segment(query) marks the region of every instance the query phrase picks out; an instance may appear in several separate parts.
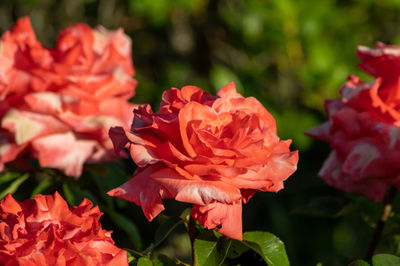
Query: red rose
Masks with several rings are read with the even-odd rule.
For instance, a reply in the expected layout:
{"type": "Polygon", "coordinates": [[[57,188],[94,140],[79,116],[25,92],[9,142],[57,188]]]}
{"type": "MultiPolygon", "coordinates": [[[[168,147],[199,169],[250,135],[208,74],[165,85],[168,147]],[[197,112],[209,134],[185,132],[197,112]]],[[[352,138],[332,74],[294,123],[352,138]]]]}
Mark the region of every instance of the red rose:
{"type": "Polygon", "coordinates": [[[358,48],[357,54],[361,59],[360,67],[377,79],[372,82],[361,82],[357,76],[351,76],[341,89],[341,99],[326,101],[325,106],[329,116],[329,121],[306,133],[310,136],[329,143],[333,150],[324,164],[319,174],[328,184],[348,192],[360,193],[372,200],[381,201],[389,185],[400,188],[400,137],[400,91],[399,86],[400,70],[400,46],[386,46],[379,42],[376,49],[370,49],[362,46],[358,48]]]}
{"type": "Polygon", "coordinates": [[[131,111],[134,106],[126,101],[134,95],[136,82],[132,77],[134,73],[131,56],[131,41],[121,30],[108,31],[100,27],[93,30],[88,25],[80,24],[64,29],[58,37],[56,49],[48,49],[43,47],[36,38],[28,18],[21,18],[11,30],[3,34],[0,45],[0,170],[4,163],[14,160],[21,151],[28,149],[37,158],[43,167],[54,167],[62,170],[68,175],[78,177],[81,173],[83,163],[87,161],[97,162],[109,159],[108,151],[113,148],[107,133],[111,126],[128,126],[131,120],[131,111]]]}
{"type": "Polygon", "coordinates": [[[102,229],[99,219],[102,214],[97,206],[93,208],[93,204],[85,198],[78,207],[69,207],[63,198],[57,192],[53,195],[36,195],[33,200],[27,200],[23,202],[18,202],[9,193],[0,203],[0,264],[5,265],[55,265],[59,266],[66,265],[128,265],[127,253],[115,246],[111,236],[111,231],[106,231],[102,229]]]}
{"type": "Polygon", "coordinates": [[[271,114],[253,97],[245,98],[237,93],[233,82],[222,88],[216,97],[196,87],[186,86],[180,90],[173,88],[164,92],[159,112],[153,113],[149,105],[141,106],[134,111],[134,119],[130,132],[116,126],[110,130],[110,136],[117,151],[127,145],[134,161],[139,167],[131,180],[107,194],[123,198],[141,206],[147,219],[151,220],[164,209],[161,199],[172,198],[180,201],[194,204],[191,215],[207,228],[214,228],[221,233],[231,238],[242,239],[242,202],[247,203],[257,190],[276,192],[283,188],[283,183],[296,169],[299,153],[289,151],[290,141],[281,141],[277,135],[275,121],[271,114]]]}

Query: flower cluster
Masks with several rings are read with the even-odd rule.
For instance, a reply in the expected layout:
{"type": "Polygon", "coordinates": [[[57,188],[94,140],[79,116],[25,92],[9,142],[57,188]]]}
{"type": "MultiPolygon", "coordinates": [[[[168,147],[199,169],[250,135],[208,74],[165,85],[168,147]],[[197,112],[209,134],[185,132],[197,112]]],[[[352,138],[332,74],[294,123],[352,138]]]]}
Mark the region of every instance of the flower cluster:
{"type": "Polygon", "coordinates": [[[133,202],[141,206],[147,219],[151,220],[164,209],[162,199],[173,198],[180,201],[194,204],[191,212],[192,216],[207,228],[213,228],[230,238],[242,239],[242,202],[247,203],[257,190],[276,192],[283,188],[283,182],[297,169],[298,153],[289,151],[290,140],[282,142],[277,135],[275,120],[269,112],[253,97],[245,98],[236,92],[235,84],[231,83],[220,90],[216,97],[196,87],[187,86],[180,89],[173,88],[164,92],[159,112],[153,113],[149,105],[143,105],[134,110],[134,117],[131,130],[127,131],[120,127],[115,127],[110,130],[110,136],[117,151],[127,146],[132,158],[139,167],[133,178],[126,183],[107,194],[120,197],[133,202]]]}
{"type": "Polygon", "coordinates": [[[363,194],[368,198],[377,201],[381,201],[389,185],[400,188],[400,133],[400,46],[387,46],[379,42],[376,49],[371,49],[362,46],[358,47],[357,54],[361,59],[360,67],[369,74],[376,78],[373,82],[363,82],[356,76],[351,76],[341,89],[341,99],[326,101],[325,106],[329,116],[329,121],[306,133],[310,136],[329,143],[333,150],[324,164],[319,174],[328,184],[348,192],[353,192],[363,194]]]}
{"type": "Polygon", "coordinates": [[[36,195],[33,200],[27,200],[23,202],[17,202],[9,193],[0,203],[0,264],[5,265],[97,265],[128,265],[127,253],[115,246],[111,236],[111,232],[102,229],[99,219],[102,214],[97,207],[92,208],[92,203],[86,199],[77,207],[69,207],[65,200],[56,192],[53,196],[36,195]]]}
{"type": "Polygon", "coordinates": [[[63,170],[65,174],[77,177],[81,174],[82,166],[86,161],[97,162],[109,159],[112,145],[108,137],[108,129],[112,126],[129,126],[133,105],[126,101],[134,95],[136,82],[132,77],[134,73],[131,56],[131,41],[121,30],[108,31],[100,27],[93,29],[81,23],[64,29],[59,35],[55,49],[44,48],[35,36],[29,18],[21,18],[11,30],[5,33],[0,41],[0,171],[6,163],[12,161],[24,151],[28,151],[39,160],[41,167],[53,167],[63,170]]]}

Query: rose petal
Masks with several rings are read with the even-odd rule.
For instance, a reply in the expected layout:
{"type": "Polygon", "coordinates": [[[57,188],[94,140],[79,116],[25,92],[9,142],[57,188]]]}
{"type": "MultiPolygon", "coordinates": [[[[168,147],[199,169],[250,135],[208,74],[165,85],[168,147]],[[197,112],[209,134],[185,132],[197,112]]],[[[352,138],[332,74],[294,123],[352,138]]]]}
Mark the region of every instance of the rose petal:
{"type": "Polygon", "coordinates": [[[388,187],[384,182],[382,182],[378,179],[370,178],[366,178],[359,182],[353,180],[350,176],[345,174],[341,169],[343,162],[337,155],[335,151],[332,151],[329,156],[324,163],[321,169],[318,174],[321,177],[330,185],[336,187],[345,191],[350,192],[359,193],[365,195],[368,199],[376,201],[381,201],[383,198],[388,187]]]}
{"type": "Polygon", "coordinates": [[[32,146],[36,153],[37,153],[40,164],[45,167],[54,167],[63,170],[68,175],[79,177],[82,171],[82,167],[84,163],[92,154],[97,144],[93,141],[89,140],[77,140],[71,132],[61,134],[56,134],[36,139],[32,142],[32,146]]]}
{"type": "Polygon", "coordinates": [[[30,112],[20,111],[16,109],[12,109],[3,117],[1,126],[6,129],[14,133],[15,139],[16,144],[20,145],[32,140],[37,137],[53,133],[63,132],[68,131],[68,128],[63,124],[51,116],[34,113],[30,112]]]}
{"type": "Polygon", "coordinates": [[[195,102],[190,102],[182,108],[179,114],[179,120],[180,132],[183,144],[184,147],[189,156],[193,157],[197,155],[192,145],[189,140],[188,131],[187,133],[188,127],[188,121],[194,121],[198,120],[199,121],[206,119],[216,120],[217,116],[216,114],[212,109],[208,107],[195,102]]]}
{"type": "Polygon", "coordinates": [[[32,111],[33,111],[46,114],[56,114],[62,111],[62,104],[61,100],[60,95],[50,92],[37,92],[39,93],[34,93],[26,95],[25,98],[26,103],[28,104],[32,111]]]}
{"type": "Polygon", "coordinates": [[[10,194],[0,202],[0,235],[6,236],[11,227],[13,236],[4,241],[0,241],[0,264],[5,265],[86,265],[128,265],[126,252],[114,246],[114,242],[111,238],[111,232],[102,229],[99,219],[102,214],[97,207],[91,209],[93,205],[87,198],[77,207],[69,207],[63,198],[57,192],[53,195],[36,195],[33,199],[22,202],[15,201],[10,194]]]}
{"type": "Polygon", "coordinates": [[[187,179],[170,168],[163,168],[150,174],[151,178],[164,187],[176,200],[200,205],[204,205],[214,201],[225,203],[230,203],[241,198],[240,190],[233,186],[220,181],[201,179],[198,177],[193,177],[193,179],[187,179]]]}
{"type": "Polygon", "coordinates": [[[209,229],[214,229],[224,235],[233,239],[242,240],[242,204],[240,200],[239,201],[235,201],[231,204],[225,204],[217,202],[214,202],[203,206],[199,205],[194,205],[192,209],[191,214],[201,224],[205,227],[209,229]]]}
{"type": "Polygon", "coordinates": [[[168,198],[169,196],[165,192],[163,187],[159,184],[151,179],[150,175],[162,168],[162,165],[152,165],[141,170],[136,173],[133,178],[119,187],[112,190],[107,193],[108,195],[125,199],[134,203],[142,207],[142,209],[146,217],[149,221],[153,220],[164,208],[161,198],[168,198]]]}
{"type": "Polygon", "coordinates": [[[305,135],[322,141],[329,142],[331,138],[330,132],[330,123],[328,122],[326,122],[312,129],[305,132],[305,135]]]}
{"type": "Polygon", "coordinates": [[[115,152],[118,153],[128,144],[129,140],[126,135],[125,130],[121,127],[111,127],[109,130],[109,136],[111,139],[114,146],[115,152]]]}

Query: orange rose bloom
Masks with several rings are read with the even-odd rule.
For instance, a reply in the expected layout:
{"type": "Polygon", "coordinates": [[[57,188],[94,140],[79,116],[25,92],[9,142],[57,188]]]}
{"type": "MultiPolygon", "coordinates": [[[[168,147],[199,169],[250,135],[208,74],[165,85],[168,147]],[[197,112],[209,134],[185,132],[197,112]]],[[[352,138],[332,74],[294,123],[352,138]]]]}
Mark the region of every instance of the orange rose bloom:
{"type": "Polygon", "coordinates": [[[102,230],[99,219],[102,214],[97,206],[93,208],[93,204],[85,198],[78,207],[69,207],[63,198],[57,192],[53,195],[36,195],[33,200],[27,200],[23,202],[18,202],[9,193],[0,203],[0,264],[5,265],[22,265],[27,266],[32,265],[55,265],[59,266],[66,265],[128,265],[127,253],[115,246],[111,236],[111,231],[102,230]]]}
{"type": "Polygon", "coordinates": [[[220,90],[216,98],[197,87],[187,86],[180,90],[173,88],[164,92],[159,112],[153,113],[149,105],[141,106],[134,111],[134,119],[130,132],[118,127],[110,129],[110,136],[117,151],[127,146],[134,161],[139,167],[133,178],[118,188],[111,190],[108,194],[126,199],[141,206],[147,219],[151,220],[164,209],[161,199],[172,198],[180,201],[194,204],[191,215],[207,228],[214,228],[221,233],[231,238],[242,239],[242,202],[247,203],[257,190],[275,192],[283,188],[283,183],[296,169],[299,153],[289,151],[290,140],[282,142],[277,135],[275,121],[271,114],[253,97],[245,98],[237,93],[233,82],[220,90]]]}
{"type": "Polygon", "coordinates": [[[81,174],[82,166],[86,161],[97,162],[109,159],[109,150],[113,148],[107,134],[108,130],[111,126],[128,126],[132,116],[131,111],[134,106],[126,101],[134,95],[136,82],[132,77],[134,73],[131,56],[131,41],[121,30],[108,31],[100,27],[93,30],[88,25],[78,24],[65,29],[60,33],[55,50],[44,48],[36,38],[28,18],[21,18],[10,31],[5,33],[0,41],[0,171],[3,167],[3,164],[12,161],[24,150],[29,150],[39,161],[41,166],[61,169],[68,175],[77,177],[81,174]]]}

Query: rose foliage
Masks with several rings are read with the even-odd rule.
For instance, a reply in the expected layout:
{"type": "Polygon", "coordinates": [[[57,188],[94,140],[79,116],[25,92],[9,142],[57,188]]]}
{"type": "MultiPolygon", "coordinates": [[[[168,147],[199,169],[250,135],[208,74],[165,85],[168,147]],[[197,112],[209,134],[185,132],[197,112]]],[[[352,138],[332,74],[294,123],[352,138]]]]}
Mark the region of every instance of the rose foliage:
{"type": "Polygon", "coordinates": [[[97,206],[93,208],[93,204],[85,198],[78,207],[69,207],[64,199],[57,192],[53,195],[36,195],[33,200],[27,200],[23,202],[18,202],[9,193],[0,203],[0,263],[7,266],[16,265],[55,265],[59,266],[66,265],[128,265],[126,252],[115,246],[111,236],[111,231],[106,231],[102,229],[99,219],[102,214],[97,206]]]}
{"type": "Polygon", "coordinates": [[[154,113],[149,105],[144,105],[135,110],[131,130],[127,131],[120,127],[115,127],[110,130],[110,136],[118,153],[124,146],[128,147],[133,160],[139,167],[131,180],[119,187],[110,191],[109,195],[123,198],[141,206],[147,219],[151,220],[164,209],[162,199],[173,198],[180,201],[194,204],[190,215],[208,229],[214,228],[221,233],[231,238],[242,239],[242,203],[247,203],[257,190],[275,192],[283,188],[283,182],[297,169],[298,153],[289,151],[290,140],[283,141],[277,136],[275,120],[269,112],[253,97],[245,98],[236,92],[235,84],[231,83],[220,90],[215,97],[197,87],[187,86],[180,89],[173,88],[164,92],[159,111],[154,113]]]}
{"type": "Polygon", "coordinates": [[[350,76],[340,91],[341,99],[327,100],[325,106],[329,116],[329,121],[307,132],[309,136],[329,143],[333,150],[325,162],[319,174],[328,184],[348,192],[360,193],[372,200],[381,201],[388,187],[392,185],[400,188],[400,129],[400,46],[387,46],[379,42],[376,49],[372,49],[362,46],[358,47],[357,54],[361,59],[360,67],[376,79],[371,82],[363,82],[356,76],[350,76]]]}
{"type": "Polygon", "coordinates": [[[94,29],[81,23],[64,29],[59,35],[55,49],[44,48],[35,36],[29,18],[21,18],[11,30],[5,33],[0,41],[0,171],[6,163],[15,160],[22,152],[26,151],[39,160],[41,167],[53,167],[63,170],[65,174],[77,177],[81,174],[83,163],[108,160],[112,144],[108,137],[108,129],[112,126],[129,126],[133,105],[126,101],[134,95],[136,82],[132,77],[134,73],[131,56],[131,42],[121,29],[114,31],[108,31],[101,27],[94,29]]]}

